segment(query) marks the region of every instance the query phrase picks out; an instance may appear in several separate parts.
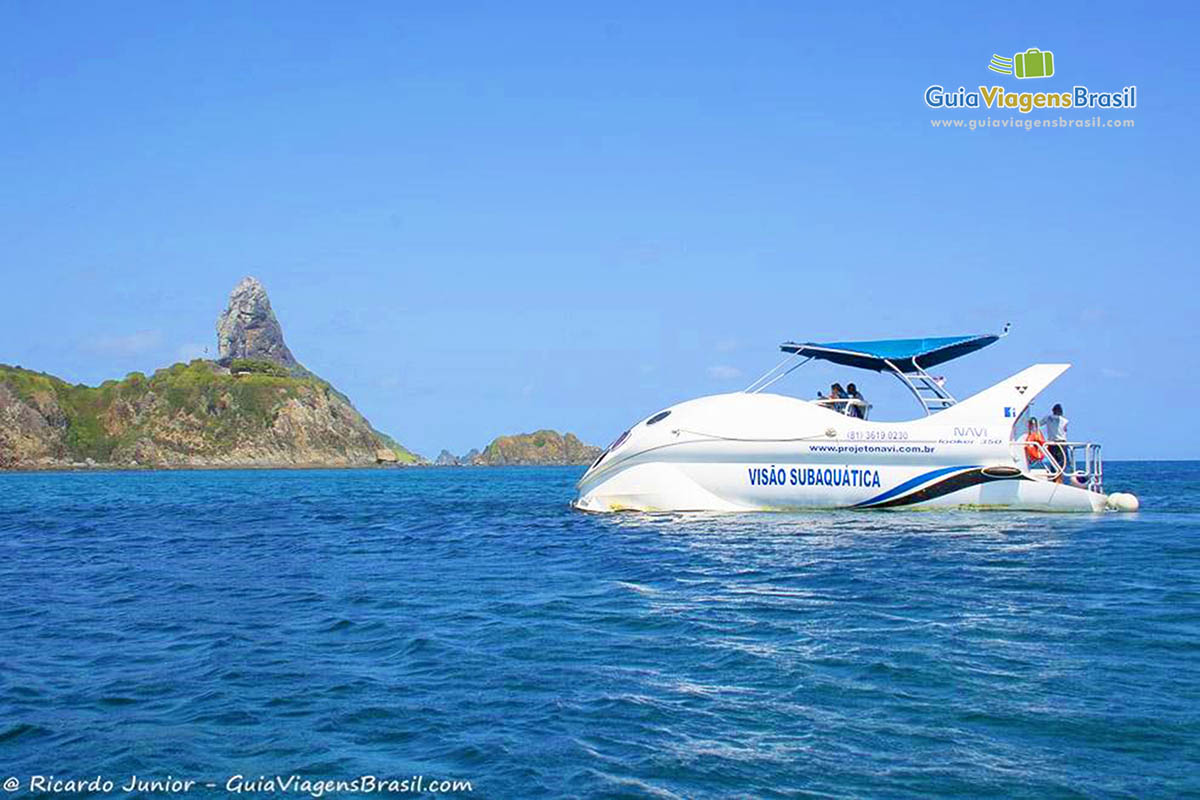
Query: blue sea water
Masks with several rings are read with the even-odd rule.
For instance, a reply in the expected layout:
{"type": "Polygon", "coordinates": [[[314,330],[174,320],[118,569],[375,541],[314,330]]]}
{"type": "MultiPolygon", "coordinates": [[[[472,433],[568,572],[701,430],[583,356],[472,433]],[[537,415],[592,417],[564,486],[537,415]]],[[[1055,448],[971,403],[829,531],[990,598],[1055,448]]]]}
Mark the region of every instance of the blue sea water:
{"type": "MultiPolygon", "coordinates": [[[[736,515],[584,515],[566,507],[580,470],[554,468],[0,474],[0,778],[18,777],[25,797],[29,775],[182,777],[202,782],[188,797],[223,797],[231,775],[347,779],[361,775],[467,779],[476,797],[1171,797],[1200,794],[1200,462],[1109,464],[1108,488],[1134,491],[1144,502],[1140,513],[1095,515],[906,511],[736,515]]],[[[242,797],[307,796],[263,791],[242,797]]]]}

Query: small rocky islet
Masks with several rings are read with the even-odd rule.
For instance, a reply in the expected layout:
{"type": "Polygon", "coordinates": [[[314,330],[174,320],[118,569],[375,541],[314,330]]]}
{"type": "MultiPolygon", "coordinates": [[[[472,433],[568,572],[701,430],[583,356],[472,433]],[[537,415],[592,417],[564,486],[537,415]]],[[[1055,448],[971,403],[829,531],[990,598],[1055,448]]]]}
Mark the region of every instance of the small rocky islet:
{"type": "Polygon", "coordinates": [[[481,452],[474,448],[460,458],[443,449],[434,462],[438,466],[580,465],[591,464],[600,454],[603,448],[585,444],[572,433],[562,434],[553,430],[540,430],[536,432],[497,437],[481,452]]]}
{"type": "MultiPolygon", "coordinates": [[[[249,276],[236,286],[217,322],[218,359],[197,359],[160,369],[149,376],[139,372],[92,387],[17,366],[0,364],[0,469],[129,468],[348,467],[378,465],[416,466],[431,464],[370,424],[343,393],[302,365],[288,347],[263,285],[249,276]]],[[[539,430],[531,434],[498,437],[481,452],[474,450],[459,459],[443,450],[434,465],[587,464],[601,452],[572,435],[539,430]]]]}

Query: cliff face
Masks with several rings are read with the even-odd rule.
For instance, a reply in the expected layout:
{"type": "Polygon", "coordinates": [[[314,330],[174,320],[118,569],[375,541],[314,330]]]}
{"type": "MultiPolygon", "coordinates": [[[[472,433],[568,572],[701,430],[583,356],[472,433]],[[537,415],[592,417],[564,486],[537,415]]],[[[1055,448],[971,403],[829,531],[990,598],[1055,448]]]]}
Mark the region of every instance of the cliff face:
{"type": "Polygon", "coordinates": [[[552,430],[542,430],[532,433],[498,437],[469,463],[490,466],[517,465],[588,465],[600,455],[602,448],[584,444],[574,434],[568,433],[564,435],[552,430]]]}
{"type": "Polygon", "coordinates": [[[257,279],[247,276],[232,291],[226,310],[219,317],[216,325],[218,340],[218,357],[223,364],[234,359],[270,360],[290,368],[300,366],[285,343],[281,327],[272,309],[264,287],[257,279]]]}
{"type": "Polygon", "coordinates": [[[328,384],[315,378],[297,378],[250,372],[234,375],[210,361],[197,360],[157,371],[149,378],[139,373],[95,387],[69,384],[50,375],[0,365],[0,467],[52,467],[91,462],[124,466],[352,466],[379,463],[415,463],[416,457],[372,429],[368,422],[328,384]]]}
{"type": "Polygon", "coordinates": [[[281,330],[261,283],[248,277],[237,285],[217,323],[220,362],[198,360],[158,370],[150,377],[137,373],[93,387],[71,384],[46,374],[0,364],[0,468],[47,468],[93,463],[127,466],[347,466],[387,463],[412,464],[421,460],[370,425],[343,394],[302,367],[285,344],[281,330]]]}

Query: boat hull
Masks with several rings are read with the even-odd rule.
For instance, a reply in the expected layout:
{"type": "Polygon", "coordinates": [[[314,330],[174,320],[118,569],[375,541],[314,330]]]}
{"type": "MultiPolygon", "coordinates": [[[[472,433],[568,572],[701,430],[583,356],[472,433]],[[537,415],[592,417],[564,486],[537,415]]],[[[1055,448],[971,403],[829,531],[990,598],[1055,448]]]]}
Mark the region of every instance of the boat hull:
{"type": "Polygon", "coordinates": [[[820,464],[680,461],[648,461],[617,468],[582,484],[573,505],[584,511],[780,511],[810,509],[922,509],[963,507],[1045,511],[1099,512],[1105,509],[1106,495],[1079,487],[1036,478],[1009,465],[957,464],[939,466],[868,463],[820,464]]]}

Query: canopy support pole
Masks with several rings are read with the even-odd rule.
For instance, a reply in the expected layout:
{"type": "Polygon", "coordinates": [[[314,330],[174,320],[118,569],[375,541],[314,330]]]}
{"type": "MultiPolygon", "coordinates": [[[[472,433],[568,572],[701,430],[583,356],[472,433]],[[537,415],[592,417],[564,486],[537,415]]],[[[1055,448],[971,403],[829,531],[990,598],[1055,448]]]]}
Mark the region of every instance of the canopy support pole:
{"type": "Polygon", "coordinates": [[[928,415],[956,404],[956,399],[918,364],[914,357],[913,362],[915,370],[907,373],[900,370],[891,360],[883,359],[885,363],[917,399],[928,415]]]}
{"type": "Polygon", "coordinates": [[[798,357],[800,353],[793,353],[765,373],[749,385],[744,391],[746,393],[759,393],[807,362],[813,360],[811,356],[796,364],[785,371],[768,380],[770,376],[781,368],[790,361],[798,357]]]}

